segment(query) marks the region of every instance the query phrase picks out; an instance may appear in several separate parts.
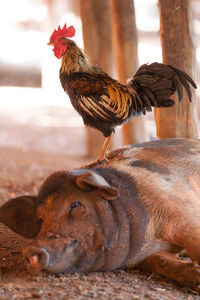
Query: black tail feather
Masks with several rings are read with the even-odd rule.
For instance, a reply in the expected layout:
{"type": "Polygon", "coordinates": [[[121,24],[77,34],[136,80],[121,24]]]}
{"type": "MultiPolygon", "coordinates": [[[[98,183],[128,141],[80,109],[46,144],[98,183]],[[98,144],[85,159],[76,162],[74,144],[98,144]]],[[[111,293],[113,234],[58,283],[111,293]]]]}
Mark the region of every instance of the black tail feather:
{"type": "Polygon", "coordinates": [[[172,66],[159,63],[153,63],[149,65],[145,64],[140,67],[136,73],[134,77],[127,85],[132,93],[134,98],[133,105],[133,109],[138,111],[139,106],[143,113],[146,111],[150,111],[152,107],[166,107],[173,106],[175,102],[170,98],[176,91],[180,102],[183,98],[183,88],[184,88],[190,101],[192,101],[192,95],[191,91],[190,84],[195,88],[197,88],[196,84],[191,78],[191,77],[184,72],[172,66]]]}

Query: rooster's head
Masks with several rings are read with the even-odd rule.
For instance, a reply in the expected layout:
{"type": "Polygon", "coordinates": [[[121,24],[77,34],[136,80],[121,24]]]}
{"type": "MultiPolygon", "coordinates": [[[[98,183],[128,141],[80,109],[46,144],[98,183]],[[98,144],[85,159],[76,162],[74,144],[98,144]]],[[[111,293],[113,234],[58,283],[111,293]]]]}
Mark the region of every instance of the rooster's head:
{"type": "Polygon", "coordinates": [[[58,26],[58,29],[53,31],[53,32],[50,38],[50,42],[47,44],[54,46],[53,51],[55,56],[59,59],[62,57],[66,50],[68,45],[67,42],[67,38],[70,37],[70,38],[74,36],[75,34],[75,30],[73,26],[71,26],[67,28],[66,23],[61,30],[61,28],[62,27],[58,26]]]}

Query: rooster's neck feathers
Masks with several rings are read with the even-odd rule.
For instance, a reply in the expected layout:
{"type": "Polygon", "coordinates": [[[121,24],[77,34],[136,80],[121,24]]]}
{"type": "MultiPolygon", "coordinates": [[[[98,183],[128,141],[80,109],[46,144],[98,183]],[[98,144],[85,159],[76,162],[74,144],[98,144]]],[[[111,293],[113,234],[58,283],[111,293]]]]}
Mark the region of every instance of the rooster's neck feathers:
{"type": "Polygon", "coordinates": [[[73,41],[69,41],[71,42],[68,42],[68,46],[66,51],[63,56],[61,66],[61,73],[64,73],[68,75],[74,72],[89,72],[89,73],[93,72],[94,68],[96,71],[96,67],[91,64],[88,57],[87,56],[73,41]]]}

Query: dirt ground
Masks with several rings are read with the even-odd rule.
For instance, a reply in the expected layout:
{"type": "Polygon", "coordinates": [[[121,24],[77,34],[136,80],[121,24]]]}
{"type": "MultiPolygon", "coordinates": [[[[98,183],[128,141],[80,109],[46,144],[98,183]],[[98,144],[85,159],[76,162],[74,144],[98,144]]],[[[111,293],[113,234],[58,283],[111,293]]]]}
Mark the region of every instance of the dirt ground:
{"type": "MultiPolygon", "coordinates": [[[[22,256],[21,251],[30,241],[22,238],[18,235],[13,233],[0,223],[0,299],[86,299],[125,300],[134,299],[200,299],[199,295],[192,291],[189,291],[168,280],[154,274],[146,274],[136,270],[127,271],[123,270],[119,270],[111,272],[77,274],[48,275],[40,273],[36,273],[30,274],[27,270],[22,256]]],[[[24,194],[36,194],[45,177],[55,170],[68,169],[80,166],[88,162],[83,156],[72,156],[72,153],[77,153],[77,147],[84,153],[84,146],[82,146],[83,133],[83,129],[74,128],[73,134],[69,136],[69,132],[66,127],[53,128],[35,127],[29,124],[18,124],[6,117],[0,115],[0,124],[1,128],[0,139],[0,205],[10,198],[24,194]],[[73,143],[73,136],[77,133],[79,138],[73,143]],[[68,134],[68,144],[63,142],[68,134]],[[75,144],[75,149],[71,146],[75,144]],[[64,149],[66,146],[66,154],[64,149]],[[56,145],[58,148],[56,152],[56,145]]]]}

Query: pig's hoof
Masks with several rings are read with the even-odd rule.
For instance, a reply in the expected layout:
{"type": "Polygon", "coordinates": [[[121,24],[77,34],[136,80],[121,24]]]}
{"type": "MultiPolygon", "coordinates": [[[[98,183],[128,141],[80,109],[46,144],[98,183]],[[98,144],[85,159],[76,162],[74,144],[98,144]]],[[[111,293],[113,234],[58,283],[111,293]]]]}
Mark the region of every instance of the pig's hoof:
{"type": "Polygon", "coordinates": [[[200,266],[197,266],[192,263],[188,263],[185,267],[180,274],[179,281],[181,284],[181,285],[185,286],[191,290],[193,290],[197,292],[200,292],[200,266]]]}

